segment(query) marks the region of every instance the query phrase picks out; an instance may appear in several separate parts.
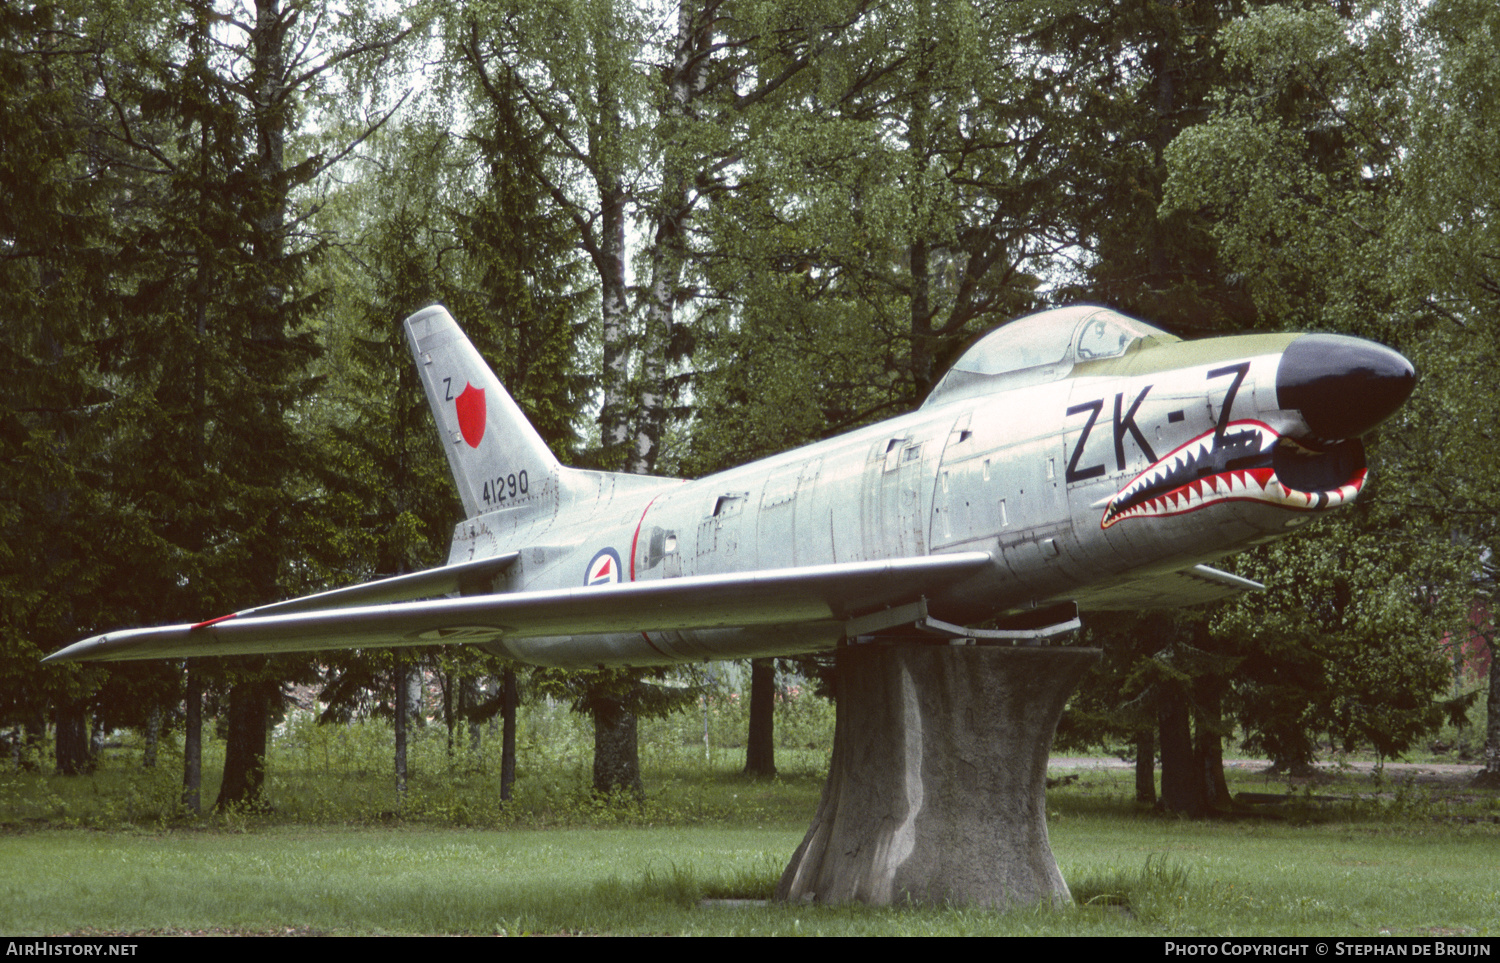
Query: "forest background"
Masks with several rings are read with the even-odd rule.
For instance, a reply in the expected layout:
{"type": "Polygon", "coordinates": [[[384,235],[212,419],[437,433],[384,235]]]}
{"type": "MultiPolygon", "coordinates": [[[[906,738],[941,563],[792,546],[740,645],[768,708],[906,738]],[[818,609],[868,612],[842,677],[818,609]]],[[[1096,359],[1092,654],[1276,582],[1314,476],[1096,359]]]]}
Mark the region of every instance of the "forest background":
{"type": "MultiPolygon", "coordinates": [[[[976,334],[1032,309],[1080,300],[1108,304],[1189,337],[1252,330],[1333,330],[1369,337],[1404,351],[1422,374],[1412,401],[1369,442],[1373,482],[1357,507],[1233,563],[1269,591],[1213,610],[1095,620],[1080,641],[1105,645],[1106,661],[1075,699],[1060,736],[1071,743],[1129,743],[1146,762],[1160,752],[1170,806],[1196,812],[1222,799],[1222,742],[1231,733],[1288,769],[1310,763],[1319,744],[1399,754],[1447,719],[1466,720],[1489,673],[1485,779],[1500,780],[1500,709],[1489,612],[1500,462],[1495,457],[1500,158],[1500,10],[1487,0],[1264,2],[1120,0],[762,0],[633,5],[607,0],[478,0],[461,5],[271,0],[64,0],[0,5],[0,682],[0,724],[12,727],[15,764],[51,729],[59,771],[88,771],[90,729],[183,727],[189,804],[204,710],[223,717],[229,736],[222,804],[256,800],[269,720],[289,683],[324,683],[325,718],[393,712],[398,770],[413,668],[444,676],[454,718],[515,711],[515,675],[469,649],[117,665],[38,666],[41,655],[117,625],[179,622],[442,563],[458,508],[398,331],[402,317],[436,300],[447,304],[564,462],[628,471],[699,476],[910,409],[976,334]]],[[[635,717],[670,707],[672,691],[637,673],[536,674],[525,690],[569,701],[596,721],[596,787],[634,789],[635,717]]]]}

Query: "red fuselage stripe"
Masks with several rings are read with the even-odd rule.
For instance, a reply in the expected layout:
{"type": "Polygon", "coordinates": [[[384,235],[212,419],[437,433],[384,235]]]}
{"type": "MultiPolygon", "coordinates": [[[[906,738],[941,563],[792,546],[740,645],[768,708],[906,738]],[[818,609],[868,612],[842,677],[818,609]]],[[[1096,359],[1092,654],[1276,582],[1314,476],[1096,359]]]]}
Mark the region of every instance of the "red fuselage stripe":
{"type": "MultiPolygon", "coordinates": [[[[629,573],[631,582],[635,582],[635,562],[637,545],[640,531],[647,513],[658,496],[654,496],[643,511],[642,515],[638,522],[633,535],[630,550],[629,573]]],[[[665,655],[652,642],[646,632],[642,631],[641,634],[647,645],[660,654],[665,655]]]]}
{"type": "Polygon", "coordinates": [[[644,510],[636,526],[631,542],[629,568],[630,581],[635,581],[635,564],[636,552],[640,530],[642,526],[647,513],[654,502],[660,495],[653,497],[644,510]]]}

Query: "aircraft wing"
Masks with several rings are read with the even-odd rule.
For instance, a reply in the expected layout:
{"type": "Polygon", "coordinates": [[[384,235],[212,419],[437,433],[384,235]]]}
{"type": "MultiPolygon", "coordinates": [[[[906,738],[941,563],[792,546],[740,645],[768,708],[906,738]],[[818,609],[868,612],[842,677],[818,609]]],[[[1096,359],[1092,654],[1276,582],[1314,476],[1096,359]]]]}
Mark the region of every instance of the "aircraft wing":
{"type": "Polygon", "coordinates": [[[789,625],[848,620],[919,601],[980,571],[993,561],[985,551],[923,557],[669,579],[554,590],[493,594],[403,603],[268,614],[269,606],[202,623],[123,630],[88,638],[49,656],[45,661],[115,661],[493,641],[498,639],[789,625]]]}
{"type": "Polygon", "coordinates": [[[1175,571],[1146,573],[1123,581],[1106,583],[1078,594],[1076,599],[1082,611],[1110,611],[1178,607],[1205,603],[1233,596],[1243,592],[1264,590],[1263,584],[1202,564],[1175,571]]]}

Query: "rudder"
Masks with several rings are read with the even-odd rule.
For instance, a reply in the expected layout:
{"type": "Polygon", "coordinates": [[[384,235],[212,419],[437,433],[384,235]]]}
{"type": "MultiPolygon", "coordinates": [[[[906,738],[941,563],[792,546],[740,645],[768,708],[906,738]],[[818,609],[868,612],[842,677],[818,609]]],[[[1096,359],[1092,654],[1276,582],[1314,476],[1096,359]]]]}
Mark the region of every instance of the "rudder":
{"type": "Polygon", "coordinates": [[[444,307],[435,304],[408,317],[403,325],[467,518],[499,510],[552,508],[557,503],[562,467],[487,364],[444,307]]]}

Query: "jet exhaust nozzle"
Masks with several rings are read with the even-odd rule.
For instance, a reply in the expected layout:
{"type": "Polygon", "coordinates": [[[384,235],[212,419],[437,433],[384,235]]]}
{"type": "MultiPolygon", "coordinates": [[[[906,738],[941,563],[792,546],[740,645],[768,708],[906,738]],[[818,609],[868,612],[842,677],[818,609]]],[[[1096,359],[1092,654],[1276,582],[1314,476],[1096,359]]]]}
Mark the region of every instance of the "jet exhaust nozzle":
{"type": "Polygon", "coordinates": [[[1416,377],[1414,367],[1405,357],[1390,348],[1355,337],[1331,334],[1305,334],[1292,341],[1283,354],[1276,375],[1278,408],[1298,410],[1311,431],[1320,438],[1332,440],[1358,437],[1382,423],[1404,403],[1414,388],[1416,377]]]}

